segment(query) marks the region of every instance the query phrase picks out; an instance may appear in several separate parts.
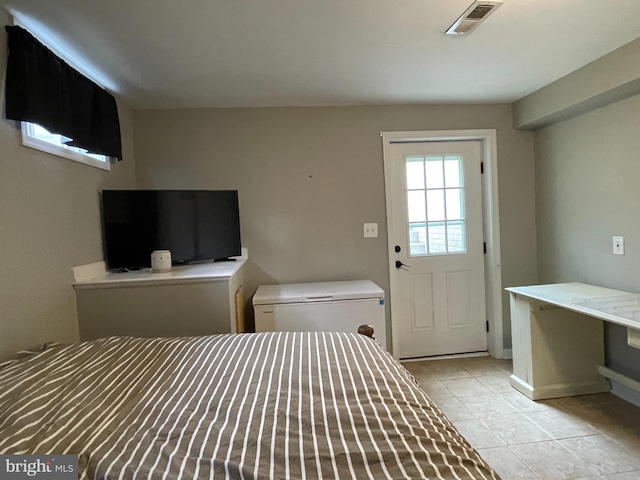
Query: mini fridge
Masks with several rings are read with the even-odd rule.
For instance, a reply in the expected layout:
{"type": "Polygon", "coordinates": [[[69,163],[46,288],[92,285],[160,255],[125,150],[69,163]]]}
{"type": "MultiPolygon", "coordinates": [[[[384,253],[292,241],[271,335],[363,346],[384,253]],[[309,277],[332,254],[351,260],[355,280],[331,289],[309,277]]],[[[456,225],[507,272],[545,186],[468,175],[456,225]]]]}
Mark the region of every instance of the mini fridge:
{"type": "Polygon", "coordinates": [[[374,337],[387,350],[384,293],[380,287],[369,280],[314,283],[290,284],[259,286],[253,298],[256,332],[281,331],[335,331],[356,333],[360,325],[367,324],[374,327],[374,337]]]}

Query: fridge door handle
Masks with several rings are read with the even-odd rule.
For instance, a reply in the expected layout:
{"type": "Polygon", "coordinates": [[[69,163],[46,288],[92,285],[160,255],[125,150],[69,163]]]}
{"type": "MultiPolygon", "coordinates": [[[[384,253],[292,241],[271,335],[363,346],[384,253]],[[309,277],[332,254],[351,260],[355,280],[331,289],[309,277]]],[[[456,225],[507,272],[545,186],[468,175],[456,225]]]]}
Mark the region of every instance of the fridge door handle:
{"type": "Polygon", "coordinates": [[[310,302],[317,301],[328,301],[333,299],[333,295],[323,295],[321,296],[309,296],[305,297],[305,300],[310,302]]]}

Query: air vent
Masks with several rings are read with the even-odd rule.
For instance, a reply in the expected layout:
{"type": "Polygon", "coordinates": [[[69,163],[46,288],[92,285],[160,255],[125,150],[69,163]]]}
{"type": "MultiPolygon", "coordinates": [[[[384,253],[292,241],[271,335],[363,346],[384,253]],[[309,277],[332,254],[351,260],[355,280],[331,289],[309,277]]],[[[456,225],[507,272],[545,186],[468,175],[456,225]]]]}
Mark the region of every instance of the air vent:
{"type": "Polygon", "coordinates": [[[504,2],[501,0],[493,0],[489,1],[475,1],[456,21],[446,32],[446,34],[455,35],[462,35],[470,33],[473,30],[499,7],[504,2]]]}

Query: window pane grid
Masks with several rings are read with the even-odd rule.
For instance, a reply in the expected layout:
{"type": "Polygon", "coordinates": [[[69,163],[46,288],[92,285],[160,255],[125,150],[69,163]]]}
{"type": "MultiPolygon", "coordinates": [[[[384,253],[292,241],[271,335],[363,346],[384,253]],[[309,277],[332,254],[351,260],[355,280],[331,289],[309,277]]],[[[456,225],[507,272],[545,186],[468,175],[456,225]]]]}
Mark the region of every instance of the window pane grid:
{"type": "Polygon", "coordinates": [[[409,244],[409,252],[410,256],[439,255],[450,253],[464,253],[466,249],[466,239],[464,198],[464,179],[462,171],[462,157],[457,155],[423,157],[417,156],[406,157],[406,180],[409,244]]]}

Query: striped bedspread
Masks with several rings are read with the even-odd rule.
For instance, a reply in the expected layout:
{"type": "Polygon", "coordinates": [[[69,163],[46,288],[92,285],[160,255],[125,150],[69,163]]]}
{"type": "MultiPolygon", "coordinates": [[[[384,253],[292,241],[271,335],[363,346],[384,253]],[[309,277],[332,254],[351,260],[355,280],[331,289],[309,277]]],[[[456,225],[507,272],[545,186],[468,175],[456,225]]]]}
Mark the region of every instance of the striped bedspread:
{"type": "Polygon", "coordinates": [[[0,366],[0,453],[78,453],[82,478],[129,479],[225,478],[242,479],[399,479],[494,479],[498,478],[416,385],[413,377],[370,338],[348,333],[263,333],[201,337],[144,339],[115,337],[70,345],[57,345],[0,366]]]}

